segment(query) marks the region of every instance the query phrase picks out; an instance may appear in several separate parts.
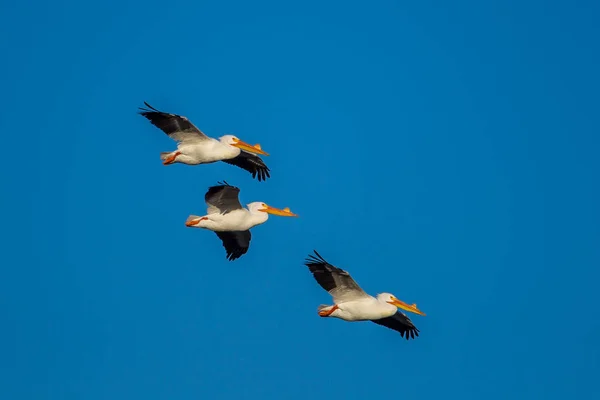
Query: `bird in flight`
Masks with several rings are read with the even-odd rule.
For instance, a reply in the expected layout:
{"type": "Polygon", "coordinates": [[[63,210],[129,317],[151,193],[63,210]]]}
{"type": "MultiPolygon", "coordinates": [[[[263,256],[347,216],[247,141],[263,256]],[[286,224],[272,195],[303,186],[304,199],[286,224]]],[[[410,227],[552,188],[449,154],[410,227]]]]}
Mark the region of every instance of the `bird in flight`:
{"type": "Polygon", "coordinates": [[[264,162],[257,154],[268,156],[269,154],[263,151],[259,144],[251,145],[232,135],[224,135],[217,140],[206,135],[184,116],[159,111],[145,102],[146,108],[140,107],[139,113],[171,138],[177,142],[177,150],[169,152],[162,152],[160,156],[164,165],[179,163],[190,165],[206,164],[221,161],[241,168],[251,173],[253,178],[263,181],[270,177],[270,171],[264,162]]]}
{"type": "Polygon", "coordinates": [[[227,259],[232,261],[244,255],[249,249],[251,238],[250,229],[267,221],[269,214],[288,217],[298,217],[287,208],[281,209],[272,207],[262,202],[253,202],[247,205],[247,208],[243,208],[238,197],[240,189],[225,182],[219,182],[218,185],[210,187],[205,195],[205,202],[207,206],[207,215],[203,216],[191,215],[186,219],[186,226],[214,231],[222,242],[226,251],[227,259]]]}
{"type": "Polygon", "coordinates": [[[419,310],[415,304],[410,305],[398,299],[390,293],[382,293],[374,297],[366,293],[354,280],[349,273],[330,264],[315,250],[315,255],[309,255],[305,261],[306,265],[319,285],[328,292],[333,298],[334,305],[320,305],[317,310],[320,317],[333,317],[352,322],[357,321],[370,321],[399,332],[401,336],[407,339],[414,338],[419,335],[419,331],[409,318],[403,313],[399,309],[425,316],[425,314],[419,310]]]}

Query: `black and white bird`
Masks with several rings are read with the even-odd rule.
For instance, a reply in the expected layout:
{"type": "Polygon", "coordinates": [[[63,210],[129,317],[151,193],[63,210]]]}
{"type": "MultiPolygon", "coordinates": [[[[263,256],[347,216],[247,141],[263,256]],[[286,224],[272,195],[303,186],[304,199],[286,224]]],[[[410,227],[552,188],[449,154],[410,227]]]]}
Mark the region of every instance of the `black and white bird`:
{"type": "Polygon", "coordinates": [[[270,177],[270,170],[257,154],[268,156],[269,154],[263,151],[259,144],[251,145],[232,135],[224,135],[217,140],[207,136],[184,116],[159,111],[145,102],[144,103],[148,108],[140,108],[140,114],[178,143],[177,150],[170,152],[162,152],[160,156],[164,165],[179,163],[191,165],[206,164],[221,161],[241,168],[251,173],[253,178],[263,181],[270,177]]]}
{"type": "Polygon", "coordinates": [[[203,216],[191,215],[186,219],[186,226],[214,231],[221,240],[226,251],[228,260],[232,261],[240,257],[248,251],[251,239],[250,229],[267,221],[269,214],[288,217],[298,217],[287,208],[281,209],[272,207],[262,202],[254,202],[247,204],[247,208],[243,208],[238,197],[240,189],[230,185],[226,181],[217,185],[210,187],[205,195],[205,201],[207,205],[207,215],[203,216]]]}
{"type": "Polygon", "coordinates": [[[398,309],[401,309],[424,316],[426,315],[419,310],[415,304],[410,305],[398,299],[390,293],[382,293],[374,297],[367,294],[354,280],[349,273],[330,264],[315,250],[315,255],[309,255],[305,262],[318,284],[329,293],[333,298],[334,305],[322,305],[318,307],[318,314],[322,317],[333,317],[352,322],[357,321],[370,321],[399,332],[401,336],[407,339],[414,338],[419,335],[419,331],[409,318],[398,309]]]}

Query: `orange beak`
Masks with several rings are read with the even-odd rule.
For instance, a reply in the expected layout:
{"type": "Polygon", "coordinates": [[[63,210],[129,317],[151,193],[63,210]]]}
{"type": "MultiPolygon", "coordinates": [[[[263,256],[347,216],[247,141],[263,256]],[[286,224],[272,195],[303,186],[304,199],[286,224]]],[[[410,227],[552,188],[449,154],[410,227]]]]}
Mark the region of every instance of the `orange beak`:
{"type": "Polygon", "coordinates": [[[410,305],[395,298],[390,302],[389,303],[394,305],[399,308],[422,316],[426,316],[427,315],[418,309],[416,304],[414,304],[410,305]]]}
{"type": "Polygon", "coordinates": [[[253,146],[247,143],[240,140],[238,140],[232,145],[250,153],[265,155],[265,156],[269,156],[269,154],[263,151],[262,150],[260,144],[257,144],[253,146]]]}
{"type": "Polygon", "coordinates": [[[292,217],[298,217],[298,215],[291,212],[289,208],[280,209],[276,208],[266,205],[265,208],[259,210],[270,214],[281,216],[292,217]]]}

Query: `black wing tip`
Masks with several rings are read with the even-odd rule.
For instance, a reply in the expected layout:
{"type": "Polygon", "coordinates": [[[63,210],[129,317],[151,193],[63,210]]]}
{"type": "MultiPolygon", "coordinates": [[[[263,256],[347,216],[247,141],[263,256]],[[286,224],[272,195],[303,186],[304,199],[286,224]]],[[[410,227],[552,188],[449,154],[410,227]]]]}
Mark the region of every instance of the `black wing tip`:
{"type": "Polygon", "coordinates": [[[234,261],[240,258],[246,252],[241,252],[235,251],[237,252],[227,252],[226,257],[227,260],[231,262],[232,261],[234,261]]]}
{"type": "Polygon", "coordinates": [[[158,113],[155,111],[140,109],[142,111],[138,111],[138,114],[150,120],[151,120],[152,116],[158,113]]]}
{"type": "Polygon", "coordinates": [[[212,194],[213,193],[224,188],[230,188],[238,191],[239,193],[240,189],[239,188],[230,184],[224,180],[222,181],[218,181],[216,185],[210,186],[206,195],[212,194]]]}
{"type": "Polygon", "coordinates": [[[237,247],[239,248],[229,249],[225,248],[226,252],[226,259],[230,262],[240,258],[242,256],[248,252],[249,248],[237,247]]]}
{"type": "Polygon", "coordinates": [[[327,261],[315,250],[313,250],[316,255],[309,254],[305,260],[304,265],[308,267],[312,274],[319,273],[333,273],[342,275],[349,276],[348,272],[331,264],[327,261]]]}
{"type": "Polygon", "coordinates": [[[309,266],[313,266],[329,264],[317,251],[313,249],[313,251],[315,255],[311,254],[308,255],[305,260],[305,265],[311,267],[309,266]]]}
{"type": "Polygon", "coordinates": [[[271,177],[270,170],[261,158],[258,156],[242,150],[239,155],[233,158],[221,160],[222,161],[229,164],[245,170],[250,173],[253,179],[257,179],[259,182],[264,181],[271,177]]]}
{"type": "Polygon", "coordinates": [[[413,323],[407,315],[399,311],[397,312],[401,313],[406,319],[406,320],[404,324],[405,325],[405,329],[401,331],[399,331],[400,335],[406,339],[406,340],[415,339],[419,336],[419,330],[413,323]]]}
{"type": "Polygon", "coordinates": [[[404,337],[406,340],[415,339],[418,337],[419,337],[419,330],[415,327],[400,332],[401,337],[404,337]]]}
{"type": "Polygon", "coordinates": [[[145,103],[150,109],[139,107],[138,114],[144,117],[148,120],[154,125],[158,127],[158,124],[160,124],[166,119],[173,117],[178,117],[177,115],[159,111],[145,103]]]}
{"type": "Polygon", "coordinates": [[[306,257],[305,261],[305,265],[310,267],[311,266],[320,266],[325,267],[325,269],[331,270],[335,271],[339,273],[348,273],[342,269],[336,267],[325,260],[323,256],[313,249],[314,255],[310,254],[306,257]]]}
{"type": "Polygon", "coordinates": [[[377,324],[398,332],[402,338],[405,338],[406,340],[415,339],[419,336],[419,329],[404,314],[398,311],[396,314],[391,317],[384,318],[377,320],[370,320],[377,324]],[[402,319],[400,320],[397,319],[398,313],[402,314],[407,320],[402,319]]]}
{"type": "Polygon", "coordinates": [[[265,165],[263,166],[258,167],[253,171],[252,172],[252,177],[258,180],[259,182],[264,181],[271,177],[270,174],[270,169],[265,165]]]}
{"type": "Polygon", "coordinates": [[[259,182],[264,181],[271,177],[268,171],[268,170],[258,168],[251,171],[250,170],[253,179],[257,179],[259,182]]]}
{"type": "Polygon", "coordinates": [[[221,241],[226,253],[226,259],[229,261],[233,261],[239,258],[248,252],[249,248],[250,238],[251,235],[249,230],[245,231],[228,231],[226,232],[214,231],[221,241]],[[245,239],[249,240],[248,241],[247,245],[238,242],[239,237],[235,234],[240,234],[240,233],[249,235],[245,239]]]}
{"type": "Polygon", "coordinates": [[[257,179],[259,182],[264,181],[271,177],[268,169],[260,168],[259,168],[249,171],[250,172],[253,179],[257,179]]]}
{"type": "Polygon", "coordinates": [[[138,107],[139,111],[140,109],[139,114],[146,115],[144,114],[155,113],[163,113],[155,108],[145,101],[144,100],[144,104],[147,108],[142,107],[138,107]]]}
{"type": "Polygon", "coordinates": [[[244,247],[230,246],[227,242],[226,244],[222,237],[221,239],[223,242],[223,247],[225,250],[225,259],[227,259],[227,261],[234,261],[236,260],[248,252],[249,247],[244,247]]]}
{"type": "Polygon", "coordinates": [[[187,118],[181,115],[167,112],[161,111],[155,108],[144,101],[144,104],[148,107],[146,108],[142,107],[138,107],[138,113],[145,117],[149,119],[154,118],[171,118],[176,117],[174,118],[179,118],[187,122],[189,122],[187,118]]]}

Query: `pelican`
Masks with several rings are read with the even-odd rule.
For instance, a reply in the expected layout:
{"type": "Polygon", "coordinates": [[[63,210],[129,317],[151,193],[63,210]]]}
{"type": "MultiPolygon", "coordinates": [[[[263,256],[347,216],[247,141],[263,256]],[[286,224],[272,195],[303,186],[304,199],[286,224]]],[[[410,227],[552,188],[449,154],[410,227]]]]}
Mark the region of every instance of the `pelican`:
{"type": "Polygon", "coordinates": [[[186,220],[186,226],[214,231],[222,242],[226,251],[227,259],[232,261],[240,257],[248,251],[251,239],[250,228],[264,223],[269,219],[269,214],[288,217],[298,217],[287,208],[281,209],[272,207],[262,202],[253,202],[247,205],[247,209],[243,208],[238,198],[240,189],[230,185],[226,182],[220,182],[215,186],[210,187],[205,195],[205,201],[207,205],[207,215],[203,216],[191,215],[186,220]]]}
{"type": "Polygon", "coordinates": [[[224,135],[217,140],[207,136],[201,131],[184,116],[162,112],[144,102],[148,108],[140,108],[140,114],[178,143],[176,151],[168,152],[162,152],[160,156],[164,165],[179,163],[191,165],[206,164],[221,161],[241,168],[251,173],[254,179],[257,175],[260,182],[270,177],[269,169],[263,161],[257,154],[268,156],[269,154],[263,151],[258,143],[253,146],[232,135],[224,135]]]}
{"type": "Polygon", "coordinates": [[[424,316],[426,315],[419,310],[415,304],[409,305],[389,293],[382,293],[374,297],[366,294],[347,272],[330,264],[315,250],[315,255],[309,255],[304,263],[313,275],[318,284],[329,293],[333,298],[334,305],[319,305],[317,314],[322,317],[333,317],[352,322],[357,321],[370,321],[399,332],[401,336],[407,339],[419,336],[419,331],[408,317],[398,309],[401,309],[424,316]]]}

